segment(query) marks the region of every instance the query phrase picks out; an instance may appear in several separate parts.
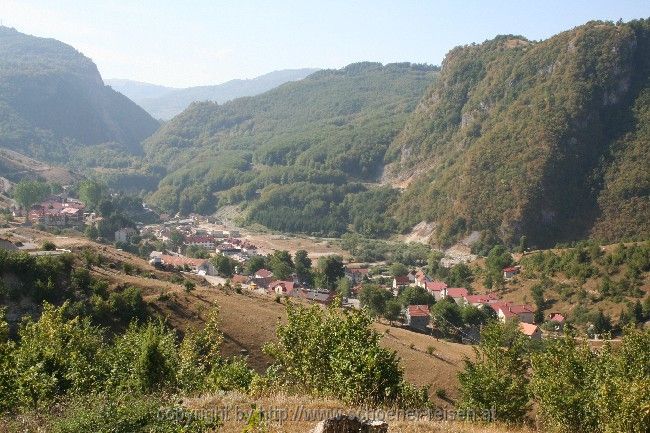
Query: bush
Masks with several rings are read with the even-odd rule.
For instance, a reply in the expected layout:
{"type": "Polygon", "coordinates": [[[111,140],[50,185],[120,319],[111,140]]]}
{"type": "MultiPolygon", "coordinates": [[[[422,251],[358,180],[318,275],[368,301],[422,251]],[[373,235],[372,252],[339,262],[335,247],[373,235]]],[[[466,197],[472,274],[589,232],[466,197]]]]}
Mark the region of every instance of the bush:
{"type": "Polygon", "coordinates": [[[341,311],[332,305],[327,311],[317,306],[307,307],[297,306],[289,302],[287,306],[288,319],[286,324],[277,326],[278,341],[265,346],[264,351],[274,359],[272,368],[277,376],[278,385],[296,392],[305,392],[319,396],[331,396],[353,404],[392,404],[419,407],[426,405],[426,391],[416,390],[404,382],[403,373],[396,355],[380,346],[380,335],[371,328],[372,318],[364,311],[341,311]]]}
{"type": "Polygon", "coordinates": [[[491,322],[483,329],[479,346],[474,349],[476,356],[476,361],[465,359],[465,368],[458,376],[460,384],[460,407],[464,409],[473,410],[478,413],[494,408],[499,420],[511,422],[521,422],[524,418],[529,407],[527,370],[529,365],[528,356],[528,339],[521,333],[513,333],[506,326],[496,322],[491,322]]]}

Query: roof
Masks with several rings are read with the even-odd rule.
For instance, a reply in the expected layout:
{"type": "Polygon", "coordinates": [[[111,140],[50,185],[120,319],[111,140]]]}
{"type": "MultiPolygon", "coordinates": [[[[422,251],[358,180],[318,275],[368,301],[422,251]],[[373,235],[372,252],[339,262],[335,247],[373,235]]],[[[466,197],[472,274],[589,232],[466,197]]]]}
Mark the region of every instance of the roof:
{"type": "Polygon", "coordinates": [[[292,292],[294,288],[294,282],[292,281],[277,281],[272,284],[272,288],[281,287],[283,292],[292,292]]]}
{"type": "Polygon", "coordinates": [[[563,315],[558,313],[553,313],[555,314],[552,314],[549,320],[552,321],[560,323],[562,323],[566,320],[564,316],[563,315]]]}
{"type": "Polygon", "coordinates": [[[270,271],[266,269],[262,268],[255,272],[255,276],[261,278],[268,278],[273,276],[273,273],[270,271]]]}
{"type": "Polygon", "coordinates": [[[312,301],[323,303],[330,303],[334,299],[335,295],[334,293],[319,291],[305,289],[297,290],[298,297],[312,301]]]}
{"type": "Polygon", "coordinates": [[[394,277],[394,280],[397,285],[408,285],[410,282],[410,278],[409,280],[408,276],[404,275],[405,276],[398,276],[394,277]]]}
{"type": "Polygon", "coordinates": [[[429,307],[426,305],[409,305],[407,308],[408,315],[411,317],[422,317],[429,316],[430,312],[429,311],[429,307]]]}
{"type": "Polygon", "coordinates": [[[231,282],[235,284],[244,284],[248,281],[248,277],[244,275],[236,274],[231,278],[231,282]]]}
{"type": "Polygon", "coordinates": [[[508,302],[496,302],[494,303],[490,303],[488,304],[498,313],[500,309],[504,317],[508,318],[520,315],[520,314],[533,313],[534,311],[533,307],[528,305],[512,304],[508,302]]]}
{"type": "Polygon", "coordinates": [[[454,298],[458,298],[467,296],[468,292],[466,288],[448,288],[446,291],[447,296],[454,298]]]}
{"type": "Polygon", "coordinates": [[[182,266],[186,265],[190,266],[197,267],[207,261],[204,259],[196,259],[182,256],[162,255],[160,257],[164,264],[174,266],[182,266]]]}
{"type": "Polygon", "coordinates": [[[515,267],[506,267],[502,269],[504,270],[502,271],[510,273],[511,272],[517,272],[518,269],[515,267]]]}
{"type": "Polygon", "coordinates": [[[425,284],[425,288],[430,291],[440,291],[447,288],[447,284],[443,282],[439,281],[426,281],[425,284]]]}
{"type": "Polygon", "coordinates": [[[521,322],[518,324],[520,331],[525,335],[529,336],[530,337],[536,333],[539,329],[537,325],[521,322]]]}
{"type": "Polygon", "coordinates": [[[190,236],[186,238],[186,242],[191,243],[214,243],[214,238],[209,236],[190,236]]]}

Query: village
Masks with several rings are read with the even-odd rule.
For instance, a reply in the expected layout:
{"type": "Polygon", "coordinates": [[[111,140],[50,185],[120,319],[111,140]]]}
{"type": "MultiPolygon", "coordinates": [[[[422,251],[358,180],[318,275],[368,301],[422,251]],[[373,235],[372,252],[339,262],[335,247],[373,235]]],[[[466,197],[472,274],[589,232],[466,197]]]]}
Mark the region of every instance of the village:
{"type": "MultiPolygon", "coordinates": [[[[212,218],[191,215],[185,218],[171,218],[156,224],[138,224],[134,227],[119,227],[113,234],[115,246],[128,245],[132,240],[155,239],[165,248],[151,251],[148,256],[149,263],[162,270],[195,274],[217,288],[232,288],[238,291],[248,291],[277,299],[290,298],[329,306],[340,294],[331,288],[321,287],[303,280],[295,273],[282,279],[276,277],[272,271],[263,267],[251,270],[247,265],[254,257],[263,258],[277,250],[259,248],[242,230],[227,227],[212,218]],[[214,266],[217,257],[225,257],[234,264],[226,275],[214,266]]],[[[399,297],[407,288],[418,288],[430,295],[433,302],[452,301],[459,307],[475,307],[502,322],[516,322],[521,332],[533,340],[540,340],[544,334],[535,321],[535,307],[529,304],[506,301],[496,292],[473,293],[471,288],[449,286],[443,281],[431,279],[422,268],[412,268],[402,275],[394,275],[372,264],[345,263],[340,278],[345,278],[350,288],[340,299],[343,307],[359,309],[363,306],[359,296],[364,284],[371,283],[387,292],[388,296],[399,297]]],[[[95,227],[102,218],[94,212],[85,212],[84,202],[62,195],[54,195],[35,205],[26,213],[15,212],[16,217],[25,216],[25,224],[56,230],[71,228],[95,227]]],[[[419,333],[433,334],[431,304],[404,304],[395,323],[419,333]]],[[[38,246],[28,242],[15,245],[5,240],[0,245],[4,248],[25,250],[34,255],[63,254],[69,250],[38,251],[38,246]]],[[[470,343],[478,341],[479,330],[452,325],[464,341],[470,343]]],[[[561,331],[566,317],[558,313],[550,313],[546,319],[552,331],[561,331]]],[[[503,279],[508,282],[522,270],[518,265],[503,268],[503,279]]]]}

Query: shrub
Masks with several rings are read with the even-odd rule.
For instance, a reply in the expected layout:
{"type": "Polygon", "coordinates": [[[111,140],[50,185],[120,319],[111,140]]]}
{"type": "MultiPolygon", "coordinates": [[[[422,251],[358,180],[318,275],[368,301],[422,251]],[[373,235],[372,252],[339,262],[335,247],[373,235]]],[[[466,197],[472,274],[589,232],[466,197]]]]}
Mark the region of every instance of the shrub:
{"type": "Polygon", "coordinates": [[[331,396],[349,403],[412,405],[410,407],[420,407],[426,404],[426,391],[416,390],[404,382],[403,373],[396,355],[380,346],[380,335],[371,328],[372,319],[365,311],[342,311],[331,305],[326,311],[317,306],[307,307],[297,306],[288,301],[287,305],[288,321],[277,328],[278,341],[264,346],[264,351],[274,359],[272,369],[277,375],[278,384],[296,392],[306,392],[320,396],[331,396]]]}

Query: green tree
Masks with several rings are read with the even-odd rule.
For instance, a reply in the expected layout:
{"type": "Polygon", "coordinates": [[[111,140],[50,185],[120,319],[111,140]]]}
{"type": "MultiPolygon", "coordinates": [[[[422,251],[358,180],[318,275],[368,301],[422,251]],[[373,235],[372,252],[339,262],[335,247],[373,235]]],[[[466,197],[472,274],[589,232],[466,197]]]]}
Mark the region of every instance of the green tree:
{"type": "Polygon", "coordinates": [[[457,329],[461,327],[463,324],[460,308],[452,298],[444,298],[438,302],[436,302],[430,310],[432,321],[432,325],[445,336],[449,336],[456,333],[457,329]]]}
{"type": "Polygon", "coordinates": [[[215,268],[218,274],[223,277],[232,277],[234,268],[233,260],[223,254],[219,254],[213,257],[212,257],[211,261],[215,268]]]}
{"type": "Polygon", "coordinates": [[[22,180],[16,184],[13,189],[13,196],[16,201],[22,208],[29,209],[33,205],[41,201],[48,196],[51,192],[49,185],[43,182],[27,180],[22,180]]]}
{"type": "Polygon", "coordinates": [[[255,255],[249,259],[246,263],[245,269],[247,274],[251,275],[259,270],[267,267],[267,259],[263,256],[259,255],[255,255]]]}
{"type": "Polygon", "coordinates": [[[287,322],[277,327],[277,342],[266,345],[263,350],[274,359],[272,369],[280,386],[301,393],[337,398],[349,404],[387,405],[421,407],[426,403],[425,393],[406,384],[396,354],[380,346],[380,335],[372,329],[372,318],[363,311],[342,311],[332,306],[325,310],[317,306],[305,307],[288,302],[287,307],[287,322]]]}
{"type": "Polygon", "coordinates": [[[386,305],[387,301],[393,298],[392,294],[385,289],[375,284],[367,283],[362,285],[359,295],[359,300],[362,306],[368,309],[371,315],[375,317],[382,316],[386,310],[386,305]]]}
{"type": "Polygon", "coordinates": [[[387,301],[385,305],[384,317],[392,326],[392,323],[399,319],[402,309],[402,305],[398,299],[392,298],[387,301]]]}
{"type": "Polygon", "coordinates": [[[475,359],[465,359],[465,369],[458,374],[460,389],[460,407],[477,411],[478,414],[485,410],[495,409],[497,419],[510,422],[522,422],[529,407],[527,371],[530,365],[528,353],[528,340],[522,333],[517,333],[514,339],[508,338],[509,333],[505,326],[497,322],[492,322],[482,330],[480,344],[474,348],[475,359]]]}
{"type": "Polygon", "coordinates": [[[93,179],[88,179],[81,182],[79,186],[79,197],[82,202],[90,209],[96,209],[102,200],[105,194],[105,186],[97,180],[93,179]]]}
{"type": "Polygon", "coordinates": [[[307,250],[299,250],[295,252],[294,259],[295,271],[299,280],[304,282],[308,285],[312,285],[313,281],[312,260],[308,256],[307,250]]]}
{"type": "Polygon", "coordinates": [[[294,265],[291,256],[287,251],[277,250],[270,256],[269,261],[270,270],[271,270],[276,278],[280,280],[288,280],[294,272],[294,265]]]}
{"type": "Polygon", "coordinates": [[[395,262],[397,263],[393,263],[390,267],[390,274],[394,277],[403,276],[408,274],[408,268],[403,263],[395,262]]]}
{"type": "Polygon", "coordinates": [[[451,268],[447,277],[446,282],[449,287],[469,287],[473,279],[473,275],[471,270],[465,263],[460,263],[455,265],[451,268]]]}
{"type": "Polygon", "coordinates": [[[408,286],[402,291],[399,296],[399,301],[403,306],[414,305],[425,305],[432,306],[435,302],[435,297],[429,293],[426,289],[420,287],[412,286],[408,286]]]}
{"type": "Polygon", "coordinates": [[[346,298],[350,297],[351,293],[351,283],[349,279],[345,277],[341,278],[338,279],[336,291],[338,295],[344,298],[346,298]]]}
{"type": "Polygon", "coordinates": [[[343,263],[343,259],[337,255],[327,255],[329,256],[320,257],[318,263],[318,268],[324,277],[324,288],[331,290],[335,288],[337,281],[345,275],[345,269],[343,263]]]}

